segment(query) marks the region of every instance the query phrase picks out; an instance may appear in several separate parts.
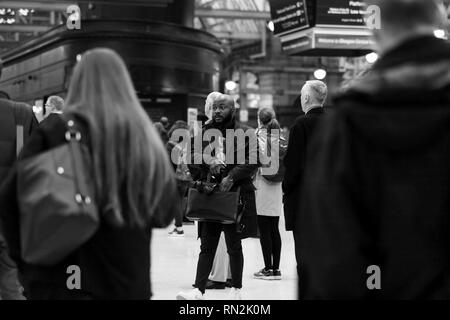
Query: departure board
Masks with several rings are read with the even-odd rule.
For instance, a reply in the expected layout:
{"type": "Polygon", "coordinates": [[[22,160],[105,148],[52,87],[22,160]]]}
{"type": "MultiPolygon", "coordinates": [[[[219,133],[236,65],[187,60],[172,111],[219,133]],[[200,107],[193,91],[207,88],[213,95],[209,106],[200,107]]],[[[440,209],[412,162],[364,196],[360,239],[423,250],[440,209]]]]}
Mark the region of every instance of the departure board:
{"type": "Polygon", "coordinates": [[[299,30],[310,27],[307,13],[306,0],[270,0],[271,14],[272,20],[274,24],[274,34],[279,35],[293,32],[299,30]]]}
{"type": "Polygon", "coordinates": [[[350,27],[348,26],[361,27],[365,27],[364,21],[365,5],[364,1],[336,0],[316,0],[316,25],[328,25],[350,27]]]}

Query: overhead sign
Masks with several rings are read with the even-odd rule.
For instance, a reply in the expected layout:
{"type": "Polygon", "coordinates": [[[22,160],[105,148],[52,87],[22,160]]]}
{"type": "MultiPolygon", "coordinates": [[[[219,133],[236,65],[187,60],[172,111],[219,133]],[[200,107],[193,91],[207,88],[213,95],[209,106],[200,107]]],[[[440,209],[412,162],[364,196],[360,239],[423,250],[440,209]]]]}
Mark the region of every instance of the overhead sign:
{"type": "Polygon", "coordinates": [[[316,25],[338,26],[351,27],[358,27],[365,28],[364,17],[366,10],[366,3],[363,1],[337,0],[317,0],[316,13],[316,25]]]}
{"type": "Polygon", "coordinates": [[[350,35],[335,35],[329,34],[327,35],[317,34],[315,39],[316,45],[319,48],[344,49],[359,50],[369,50],[373,48],[375,43],[372,38],[368,36],[350,35]]]}
{"type": "MultiPolygon", "coordinates": [[[[344,0],[305,0],[301,1],[277,0],[270,0],[272,17],[275,28],[275,34],[280,37],[282,50],[288,54],[296,55],[359,56],[374,50],[374,43],[372,34],[365,22],[365,18],[375,17],[379,16],[379,12],[371,10],[364,1],[344,0]]],[[[378,23],[377,18],[373,21],[378,23]]]]}
{"type": "Polygon", "coordinates": [[[289,36],[281,37],[281,45],[284,52],[295,55],[297,54],[312,55],[335,55],[337,56],[346,54],[346,52],[353,55],[359,52],[361,55],[374,50],[375,46],[374,40],[369,30],[362,30],[340,29],[339,32],[331,28],[320,28],[316,27],[307,30],[292,34],[289,36]]]}
{"type": "Polygon", "coordinates": [[[313,37],[309,35],[304,35],[306,36],[299,37],[288,41],[282,42],[282,47],[283,51],[290,53],[294,53],[301,52],[309,50],[313,48],[313,37]]]}
{"type": "Polygon", "coordinates": [[[280,35],[296,31],[310,27],[307,11],[306,0],[270,0],[271,13],[272,21],[274,24],[274,35],[280,35]]]}

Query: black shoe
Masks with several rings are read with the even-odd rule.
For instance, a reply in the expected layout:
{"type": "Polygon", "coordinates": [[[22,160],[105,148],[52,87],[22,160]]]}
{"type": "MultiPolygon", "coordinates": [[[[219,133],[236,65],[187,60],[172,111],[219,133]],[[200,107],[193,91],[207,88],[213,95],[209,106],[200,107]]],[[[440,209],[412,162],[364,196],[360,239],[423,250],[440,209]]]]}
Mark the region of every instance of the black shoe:
{"type": "Polygon", "coordinates": [[[254,278],[258,279],[271,280],[273,276],[273,271],[272,269],[268,269],[264,268],[260,270],[259,271],[254,273],[254,278]]]}
{"type": "Polygon", "coordinates": [[[226,285],[226,283],[224,282],[220,282],[208,280],[206,285],[206,289],[217,289],[222,290],[220,289],[225,289],[226,285]]]}
{"type": "MultiPolygon", "coordinates": [[[[206,284],[206,285],[205,289],[209,290],[214,289],[218,290],[225,289],[227,283],[225,282],[220,282],[209,280],[208,280],[206,284]]],[[[194,284],[192,284],[192,287],[196,288],[196,285],[194,284]]],[[[231,284],[230,282],[230,286],[231,288],[231,284]]]]}
{"type": "Polygon", "coordinates": [[[232,279],[227,279],[227,281],[225,283],[225,287],[230,288],[232,287],[232,279]]]}
{"type": "Polygon", "coordinates": [[[281,271],[279,270],[275,270],[274,269],[273,274],[272,280],[281,280],[282,278],[281,271]]]}

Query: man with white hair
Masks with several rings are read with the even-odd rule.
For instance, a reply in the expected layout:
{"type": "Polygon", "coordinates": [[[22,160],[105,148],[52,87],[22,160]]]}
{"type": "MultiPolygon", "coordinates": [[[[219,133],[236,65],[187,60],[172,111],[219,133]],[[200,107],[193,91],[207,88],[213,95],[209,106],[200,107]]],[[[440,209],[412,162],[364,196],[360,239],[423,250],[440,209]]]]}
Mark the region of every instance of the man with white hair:
{"type": "Polygon", "coordinates": [[[300,238],[301,269],[299,291],[301,299],[448,299],[450,295],[449,255],[450,249],[450,48],[449,42],[435,37],[434,31],[441,28],[444,20],[442,2],[434,0],[367,0],[368,5],[377,5],[381,13],[381,29],[373,30],[380,58],[370,72],[334,101],[335,108],[324,117],[320,132],[311,147],[304,179],[305,185],[300,203],[301,216],[297,222],[300,238]]]}
{"type": "Polygon", "coordinates": [[[296,251],[297,266],[299,262],[298,239],[298,231],[295,227],[297,218],[301,214],[298,209],[298,199],[301,194],[302,176],[303,178],[306,157],[308,153],[308,146],[316,126],[319,120],[323,115],[323,106],[326,100],[327,94],[327,85],[321,81],[315,80],[313,81],[307,81],[301,90],[301,101],[302,109],[305,114],[296,119],[295,123],[290,130],[288,149],[283,161],[285,166],[285,175],[283,183],[284,203],[284,210],[286,229],[288,231],[293,231],[296,251]]]}
{"type": "Polygon", "coordinates": [[[46,115],[47,117],[51,115],[52,114],[62,114],[64,106],[64,101],[61,97],[57,96],[50,96],[47,100],[45,105],[46,115]]]}

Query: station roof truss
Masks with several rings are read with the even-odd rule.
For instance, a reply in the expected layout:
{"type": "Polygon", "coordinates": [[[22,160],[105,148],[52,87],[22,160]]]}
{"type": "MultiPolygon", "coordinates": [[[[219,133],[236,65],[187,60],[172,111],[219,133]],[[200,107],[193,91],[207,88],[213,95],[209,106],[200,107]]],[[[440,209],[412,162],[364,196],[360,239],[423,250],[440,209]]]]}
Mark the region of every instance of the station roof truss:
{"type": "MultiPolygon", "coordinates": [[[[195,10],[194,27],[212,33],[224,43],[230,50],[260,43],[266,36],[267,24],[270,20],[270,6],[268,0],[195,0],[195,10]]],[[[67,16],[66,10],[69,4],[74,3],[93,2],[107,4],[116,4],[125,2],[118,0],[8,0],[0,0],[0,57],[3,52],[16,47],[22,43],[31,39],[57,25],[65,23],[67,16]]],[[[164,6],[175,0],[127,0],[126,4],[132,6],[159,5],[164,6]]],[[[450,0],[444,0],[448,11],[450,18],[450,0]]]]}
{"type": "MultiPolygon", "coordinates": [[[[210,32],[225,43],[234,46],[261,41],[263,30],[270,19],[270,9],[268,0],[195,0],[195,10],[194,27],[210,32]]],[[[65,23],[67,16],[66,12],[68,5],[74,2],[93,2],[85,0],[72,1],[68,0],[29,0],[25,1],[19,0],[12,0],[6,1],[0,0],[0,54],[29,40],[57,25],[65,23]]],[[[174,0],[128,0],[126,5],[166,5],[174,0]]],[[[97,3],[116,4],[118,0],[96,0],[97,3]]]]}

